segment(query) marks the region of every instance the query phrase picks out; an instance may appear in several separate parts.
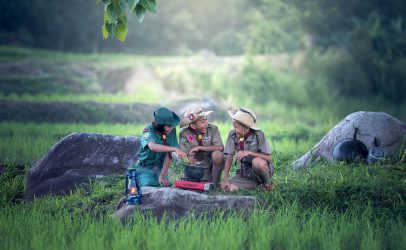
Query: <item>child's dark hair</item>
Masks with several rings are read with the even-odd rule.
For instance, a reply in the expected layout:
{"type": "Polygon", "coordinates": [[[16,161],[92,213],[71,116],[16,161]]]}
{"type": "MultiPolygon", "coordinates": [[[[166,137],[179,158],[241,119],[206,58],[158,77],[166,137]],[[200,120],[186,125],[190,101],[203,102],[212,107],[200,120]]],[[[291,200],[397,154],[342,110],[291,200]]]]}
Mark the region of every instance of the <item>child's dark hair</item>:
{"type": "Polygon", "coordinates": [[[163,134],[165,132],[164,130],[164,126],[166,125],[159,124],[155,121],[153,121],[152,124],[153,128],[159,132],[163,134]]]}

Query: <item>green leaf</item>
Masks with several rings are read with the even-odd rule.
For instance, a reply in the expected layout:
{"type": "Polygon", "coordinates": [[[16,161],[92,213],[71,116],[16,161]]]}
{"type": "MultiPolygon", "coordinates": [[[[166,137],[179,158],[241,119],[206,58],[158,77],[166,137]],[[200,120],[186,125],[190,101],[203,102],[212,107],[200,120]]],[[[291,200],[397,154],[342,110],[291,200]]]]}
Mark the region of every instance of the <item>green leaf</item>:
{"type": "Polygon", "coordinates": [[[105,26],[106,29],[109,34],[114,34],[115,25],[114,23],[108,24],[110,23],[106,23],[105,26]]]}
{"type": "Polygon", "coordinates": [[[137,4],[138,4],[139,0],[127,0],[127,3],[129,7],[130,11],[133,11],[137,4]]]}
{"type": "Polygon", "coordinates": [[[136,16],[140,23],[141,22],[142,22],[145,16],[146,10],[141,4],[137,4],[135,10],[135,12],[136,16]]]}
{"type": "Polygon", "coordinates": [[[127,29],[126,24],[122,22],[118,22],[116,28],[114,32],[114,36],[119,40],[122,42],[124,42],[126,38],[127,33],[127,29]]]}
{"type": "Polygon", "coordinates": [[[104,14],[104,21],[109,23],[113,23],[115,20],[113,13],[114,11],[114,6],[111,4],[109,4],[106,8],[104,14]]]}
{"type": "Polygon", "coordinates": [[[157,4],[156,6],[156,0],[148,0],[148,2],[151,8],[152,12],[156,13],[156,8],[157,4]]]}
{"type": "Polygon", "coordinates": [[[119,0],[121,12],[125,12],[127,7],[127,5],[126,0],[119,0]]]}
{"type": "Polygon", "coordinates": [[[124,13],[118,17],[117,20],[120,22],[127,23],[127,15],[124,13]]]}
{"type": "Polygon", "coordinates": [[[115,8],[117,7],[115,7],[113,11],[112,15],[115,21],[116,19],[117,21],[118,15],[119,17],[122,13],[120,7],[115,8]]]}
{"type": "Polygon", "coordinates": [[[113,3],[114,8],[113,15],[113,16],[115,19],[116,20],[118,16],[122,14],[123,12],[121,6],[121,4],[119,0],[114,0],[113,3]]]}
{"type": "Polygon", "coordinates": [[[106,25],[103,25],[102,27],[103,39],[106,40],[108,38],[109,34],[109,32],[107,30],[106,25]]]}
{"type": "Polygon", "coordinates": [[[140,2],[139,2],[145,9],[155,13],[156,11],[156,1],[154,0],[140,0],[140,2]]]}

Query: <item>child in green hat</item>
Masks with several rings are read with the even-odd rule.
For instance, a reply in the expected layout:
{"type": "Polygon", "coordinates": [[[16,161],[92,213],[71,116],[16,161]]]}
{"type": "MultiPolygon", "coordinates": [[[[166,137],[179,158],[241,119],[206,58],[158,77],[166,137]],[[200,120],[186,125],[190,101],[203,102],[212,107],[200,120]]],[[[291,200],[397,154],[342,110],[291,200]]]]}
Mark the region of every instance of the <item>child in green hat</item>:
{"type": "Polygon", "coordinates": [[[175,127],[180,123],[180,117],[165,107],[160,107],[153,112],[154,118],[152,124],[144,128],[140,147],[138,154],[138,162],[131,168],[137,171],[140,186],[163,186],[165,187],[170,186],[170,182],[168,178],[168,171],[171,159],[171,153],[173,152],[177,154],[180,158],[185,159],[187,158],[186,154],[180,149],[176,135],[176,131],[175,127]]]}

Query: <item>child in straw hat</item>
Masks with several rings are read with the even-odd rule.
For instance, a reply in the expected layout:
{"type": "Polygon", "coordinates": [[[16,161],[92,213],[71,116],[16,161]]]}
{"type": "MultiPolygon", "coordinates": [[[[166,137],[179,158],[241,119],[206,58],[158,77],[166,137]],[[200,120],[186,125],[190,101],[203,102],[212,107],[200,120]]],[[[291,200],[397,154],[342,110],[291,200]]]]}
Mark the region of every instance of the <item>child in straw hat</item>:
{"type": "Polygon", "coordinates": [[[198,107],[193,107],[187,110],[180,124],[181,129],[179,135],[180,145],[180,149],[187,154],[190,164],[201,164],[207,168],[203,177],[204,180],[212,181],[214,186],[217,187],[219,183],[224,163],[224,156],[222,152],[224,148],[221,136],[218,129],[215,125],[208,123],[207,116],[213,111],[204,111],[198,107]]]}
{"type": "Polygon", "coordinates": [[[229,132],[224,151],[225,156],[224,179],[222,185],[223,191],[232,191],[253,189],[257,186],[261,185],[268,191],[272,190],[272,184],[271,179],[274,169],[271,163],[272,159],[270,147],[263,132],[256,126],[256,116],[254,112],[247,108],[239,108],[241,109],[230,111],[228,112],[232,120],[232,124],[234,129],[229,132]],[[233,178],[229,179],[229,173],[233,159],[234,155],[240,166],[233,178]]]}

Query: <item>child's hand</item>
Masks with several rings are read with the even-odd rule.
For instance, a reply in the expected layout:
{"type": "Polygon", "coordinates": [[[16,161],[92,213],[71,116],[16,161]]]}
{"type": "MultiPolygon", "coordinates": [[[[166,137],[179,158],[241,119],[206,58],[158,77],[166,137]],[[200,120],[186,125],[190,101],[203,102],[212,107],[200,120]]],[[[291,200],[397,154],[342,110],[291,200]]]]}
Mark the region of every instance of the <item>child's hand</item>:
{"type": "Polygon", "coordinates": [[[186,153],[185,153],[181,150],[180,149],[176,149],[175,152],[178,156],[179,158],[187,160],[187,156],[186,153]]]}
{"type": "Polygon", "coordinates": [[[241,161],[241,159],[249,155],[250,152],[248,151],[238,151],[236,155],[237,160],[240,161],[241,161]]]}
{"type": "Polygon", "coordinates": [[[236,185],[232,184],[227,181],[228,182],[225,182],[221,183],[221,188],[222,188],[224,192],[231,192],[238,191],[238,187],[236,185]]]}
{"type": "Polygon", "coordinates": [[[221,183],[221,189],[225,192],[229,192],[229,188],[230,184],[228,181],[226,182],[221,183]]]}
{"type": "Polygon", "coordinates": [[[159,178],[159,182],[161,186],[165,187],[169,187],[170,185],[170,183],[168,179],[164,176],[160,175],[159,178]]]}

